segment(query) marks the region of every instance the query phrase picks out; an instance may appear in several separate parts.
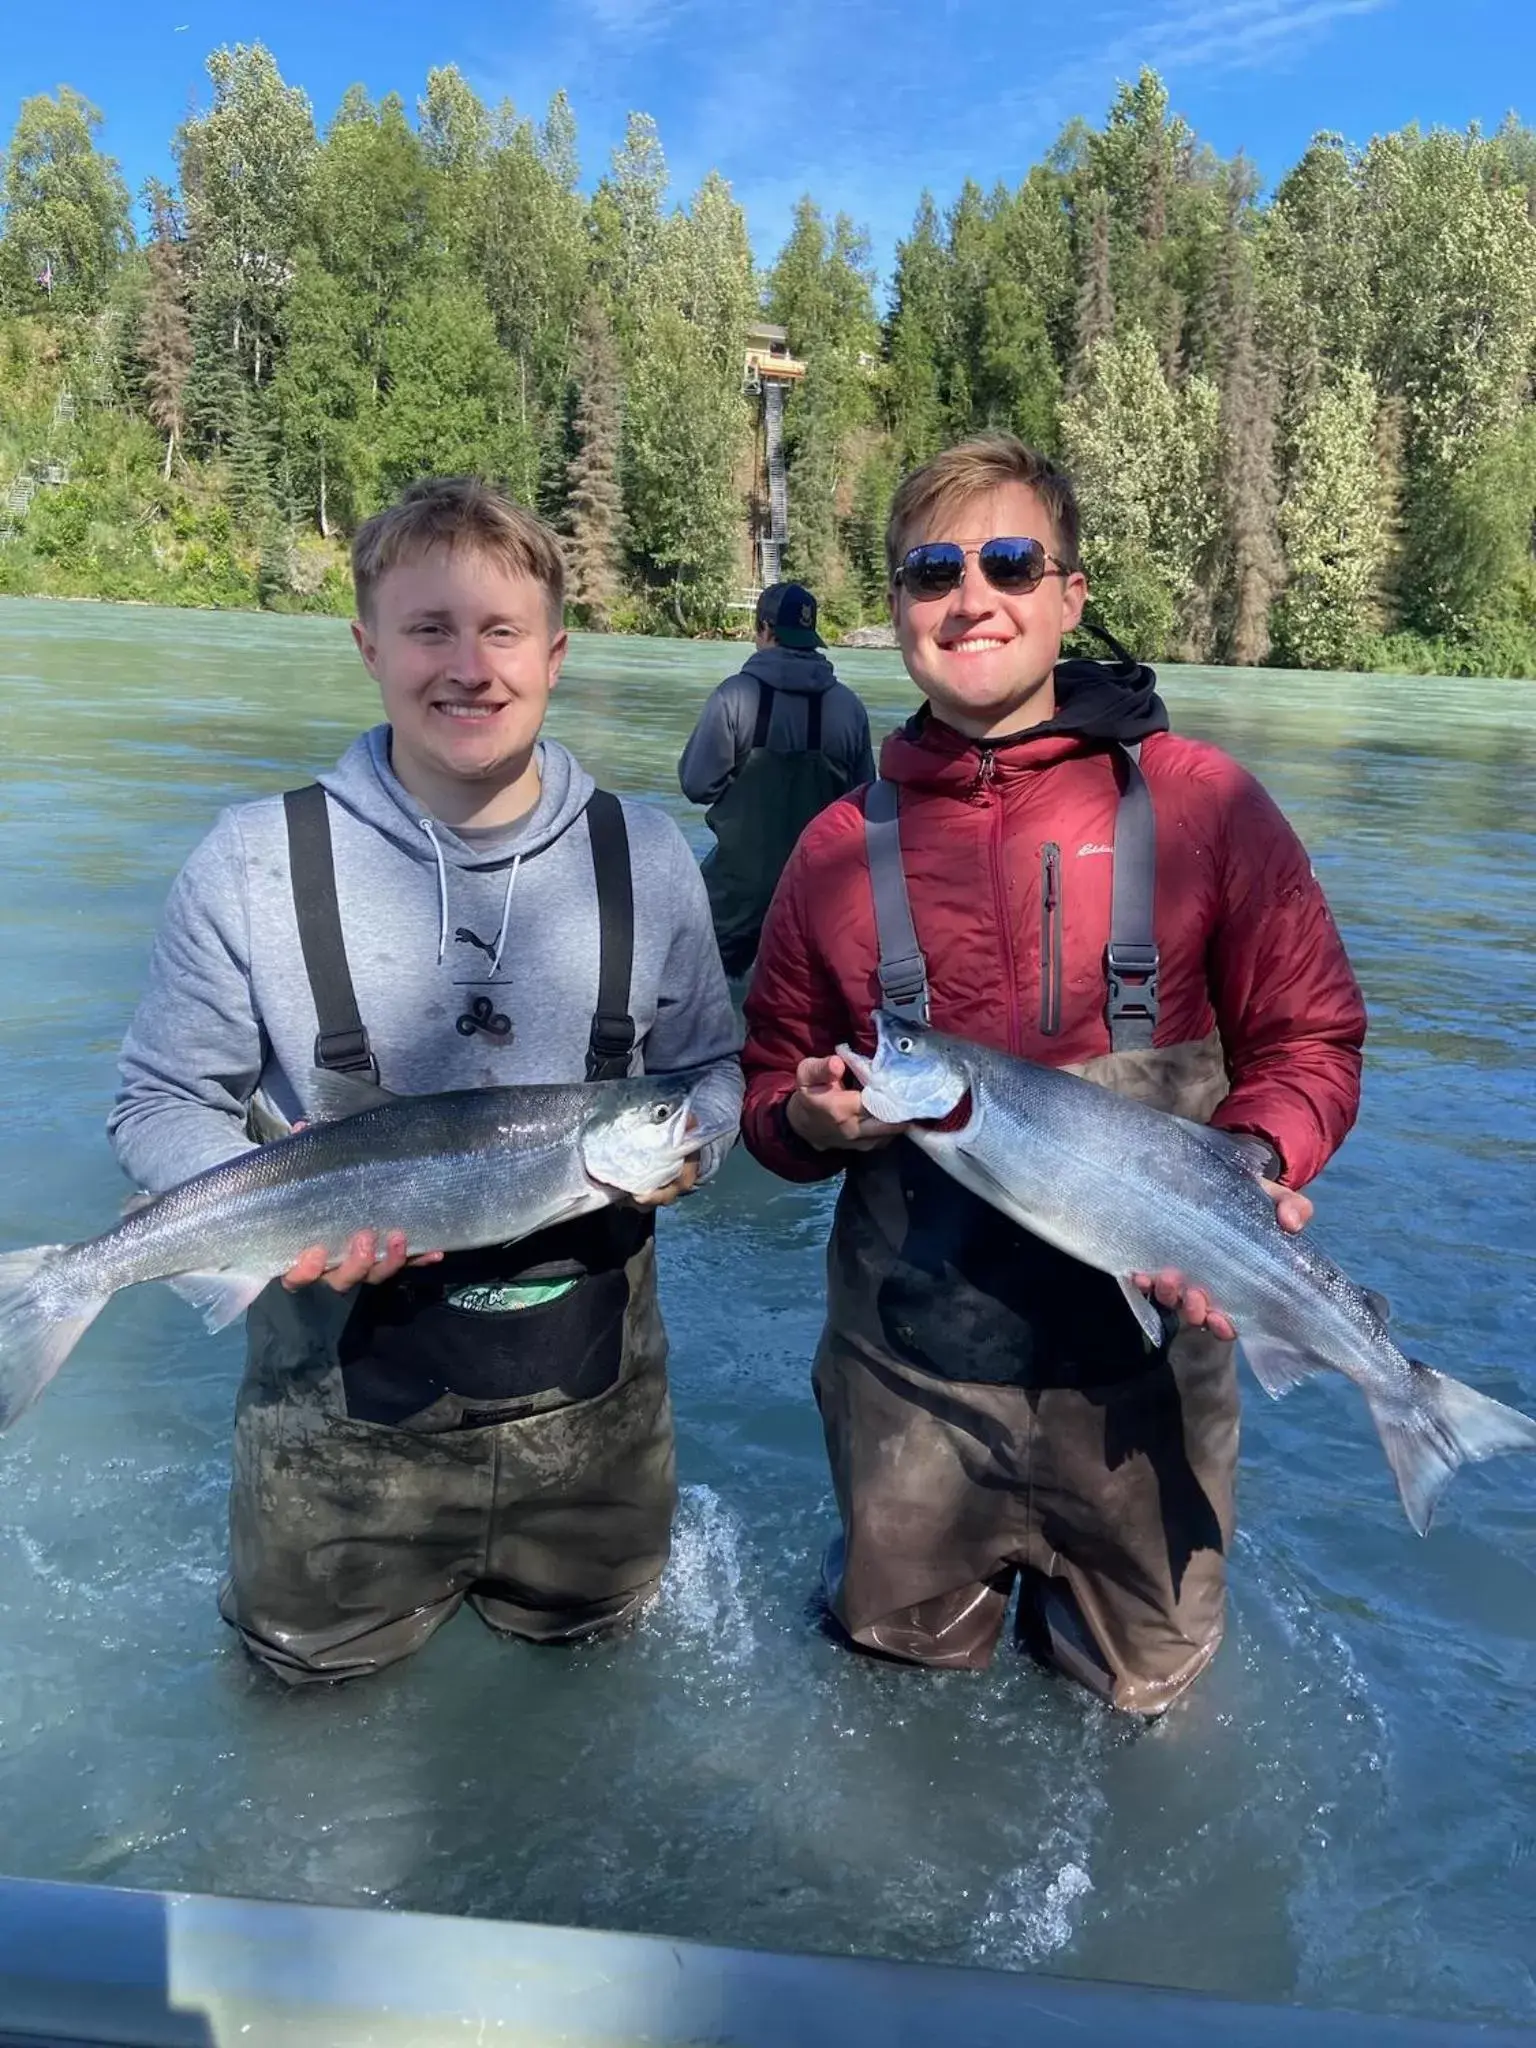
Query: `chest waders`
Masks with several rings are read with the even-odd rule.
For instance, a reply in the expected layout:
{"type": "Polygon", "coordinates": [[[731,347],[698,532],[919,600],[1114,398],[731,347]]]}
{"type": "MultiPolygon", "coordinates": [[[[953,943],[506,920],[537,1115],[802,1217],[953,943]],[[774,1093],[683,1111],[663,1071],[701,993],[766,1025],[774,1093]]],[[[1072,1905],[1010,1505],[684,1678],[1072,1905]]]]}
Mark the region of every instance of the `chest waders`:
{"type": "MultiPolygon", "coordinates": [[[[949,1178],[915,1146],[901,1142],[851,1159],[839,1197],[829,1253],[828,1315],[813,1374],[844,1532],[827,1556],[826,1591],[833,1612],[856,1645],[897,1658],[942,1667],[983,1668],[994,1654],[1016,1579],[1021,1589],[1015,1630],[1023,1645],[1120,1708],[1152,1715],[1165,1709],[1211,1660],[1222,1632],[1239,1423],[1232,1345],[1183,1329],[1152,1350],[1127,1310],[1117,1284],[1030,1235],[949,1178]]],[[[1155,937],[1156,819],[1136,746],[1113,753],[1118,789],[1110,927],[1103,955],[1110,1053],[1070,1069],[1122,1093],[1204,1121],[1228,1089],[1219,1040],[1156,1048],[1159,960],[1155,937]]],[[[866,840],[885,1004],[927,1023],[930,985],[901,862],[898,788],[879,781],[866,794],[866,840]]],[[[1043,920],[1042,951],[1061,939],[1043,920]]]]}
{"type": "MultiPolygon", "coordinates": [[[[655,1290],[653,1214],[624,1207],[561,1223],[515,1245],[459,1253],[343,1298],[320,1286],[290,1293],[274,1282],[248,1311],[248,1361],[237,1409],[230,1509],[231,1573],[219,1605],[257,1659],[290,1684],[363,1675],[411,1653],[467,1599],[494,1629],[538,1641],[572,1641],[613,1627],[635,1612],[656,1584],[668,1554],[676,1495],[665,1337],[655,1290]]],[[[315,1064],[333,1071],[382,1078],[346,961],[325,792],[317,784],[285,797],[295,918],[317,1015],[315,1064]]],[[[636,1035],[630,1008],[634,942],[633,884],[622,805],[610,792],[595,791],[585,810],[601,924],[598,989],[585,1068],[591,1082],[628,1074],[636,1035]]]]}
{"type": "Polygon", "coordinates": [[[706,820],[717,842],[702,864],[721,959],[729,975],[745,974],[755,958],[762,926],[776,884],[802,832],[816,815],[850,787],[850,780],[822,751],[823,698],[806,694],[806,736],[803,748],[775,752],[767,746],[777,689],[759,681],[752,745],[741,769],[723,795],[707,811],[706,820]]]}

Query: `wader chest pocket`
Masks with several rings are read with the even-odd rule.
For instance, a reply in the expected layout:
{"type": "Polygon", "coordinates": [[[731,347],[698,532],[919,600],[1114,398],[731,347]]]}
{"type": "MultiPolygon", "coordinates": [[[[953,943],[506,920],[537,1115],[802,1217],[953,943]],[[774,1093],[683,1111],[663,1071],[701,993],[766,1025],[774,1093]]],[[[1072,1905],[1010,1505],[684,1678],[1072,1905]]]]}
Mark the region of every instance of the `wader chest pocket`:
{"type": "Polygon", "coordinates": [[[489,1405],[557,1391],[571,1402],[590,1400],[617,1382],[621,1368],[628,1280],[623,1266],[600,1272],[570,1276],[572,1284],[524,1307],[488,1309],[458,1305],[449,1292],[475,1297],[475,1290],[454,1289],[424,1300],[405,1290],[376,1304],[360,1299],[339,1348],[348,1415],[356,1420],[399,1425],[447,1393],[472,1403],[489,1405]]]}

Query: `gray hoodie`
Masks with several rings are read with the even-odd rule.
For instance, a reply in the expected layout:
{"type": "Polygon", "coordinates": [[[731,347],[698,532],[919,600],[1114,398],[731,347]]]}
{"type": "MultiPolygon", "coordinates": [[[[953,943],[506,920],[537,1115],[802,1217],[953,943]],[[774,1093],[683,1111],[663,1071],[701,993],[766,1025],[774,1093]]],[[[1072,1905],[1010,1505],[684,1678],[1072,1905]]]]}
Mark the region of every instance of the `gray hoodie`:
{"type": "MultiPolygon", "coordinates": [[[[599,920],[585,809],[595,784],[568,751],[551,739],[540,742],[541,798],[519,832],[494,852],[472,846],[429,817],[392,774],[388,726],[364,733],[326,776],[339,903],[354,988],[385,1087],[400,1093],[583,1079],[598,978],[599,920]],[[491,1032],[474,1024],[476,999],[491,1032]]],[[[278,796],[226,809],[174,883],[157,935],[146,989],[121,1051],[122,1085],[108,1129],[122,1167],[141,1188],[157,1193],[247,1148],[246,1118],[253,1095],[288,1122],[314,1114],[311,1082],[317,1022],[293,907],[283,801],[278,796]]],[[[655,807],[625,799],[636,919],[631,1008],[637,1032],[635,1071],[716,1067],[708,1107],[740,1108],[739,1030],[719,960],[700,871],[675,824],[655,807]]],[[[718,1163],[723,1146],[702,1161],[706,1173],[718,1163]]]]}
{"type": "Polygon", "coordinates": [[[830,662],[817,650],[795,650],[774,645],[754,652],[739,673],[724,680],[708,698],[678,765],[680,784],[689,801],[705,806],[715,803],[739,773],[751,750],[762,682],[776,690],[767,739],[769,750],[778,754],[807,748],[807,699],[822,696],[822,753],[847,776],[849,788],[875,779],[868,716],[859,697],[839,681],[830,662]]]}

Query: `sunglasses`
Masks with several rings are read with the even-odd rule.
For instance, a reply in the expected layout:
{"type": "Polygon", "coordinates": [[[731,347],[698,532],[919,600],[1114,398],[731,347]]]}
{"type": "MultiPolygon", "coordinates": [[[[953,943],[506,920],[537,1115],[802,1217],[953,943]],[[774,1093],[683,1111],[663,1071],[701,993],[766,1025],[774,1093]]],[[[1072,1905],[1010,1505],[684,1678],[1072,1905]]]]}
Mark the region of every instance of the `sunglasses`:
{"type": "Polygon", "coordinates": [[[1025,594],[1037,588],[1048,574],[1067,576],[1074,573],[1049,553],[1041,541],[1026,537],[995,537],[972,549],[950,541],[925,542],[909,549],[895,575],[895,582],[916,598],[934,598],[951,593],[963,583],[967,557],[974,555],[988,584],[1003,594],[1025,594]]]}

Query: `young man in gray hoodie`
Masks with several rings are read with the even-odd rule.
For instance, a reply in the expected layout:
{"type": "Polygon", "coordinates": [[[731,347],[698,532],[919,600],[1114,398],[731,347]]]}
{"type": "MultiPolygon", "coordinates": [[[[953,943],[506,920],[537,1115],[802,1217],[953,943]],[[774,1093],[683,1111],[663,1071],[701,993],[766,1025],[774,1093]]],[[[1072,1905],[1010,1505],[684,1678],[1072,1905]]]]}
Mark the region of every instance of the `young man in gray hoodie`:
{"type": "MultiPolygon", "coordinates": [[[[358,647],[387,713],[313,788],[227,810],[176,879],[157,938],[146,993],[126,1038],[110,1131],[121,1165],[140,1186],[157,1193],[255,1143],[252,1133],[318,1115],[317,1067],[356,1073],[399,1093],[602,1078],[628,1072],[710,1068],[709,1110],[740,1107],[739,1040],[698,871],[678,830],[657,808],[608,796],[541,726],[566,648],[559,543],[538,521],[472,479],[422,483],[360,530],[354,549],[358,647]]],[[[660,1579],[675,1505],[673,1443],[649,1204],[629,1204],[555,1227],[513,1247],[408,1260],[402,1235],[358,1236],[332,1271],[317,1246],[252,1304],[233,1455],[230,1574],[220,1608],[261,1663],[291,1684],[374,1671],[416,1649],[467,1598],[498,1631],[536,1641],[575,1641],[634,1615],[660,1579]]],[[[673,1200],[718,1165],[718,1146],[655,1200],[673,1200]]]]}
{"type": "Polygon", "coordinates": [[[753,963],[765,914],[780,875],[805,825],[836,797],[875,778],[870,729],[863,703],[837,678],[817,631],[817,602],[802,584],[780,582],[762,591],[756,608],[756,649],[739,672],[721,683],[706,702],[679,762],[679,782],[689,801],[708,806],[707,821],[717,840],[703,864],[716,935],[727,974],[745,974],[753,963]]]}

